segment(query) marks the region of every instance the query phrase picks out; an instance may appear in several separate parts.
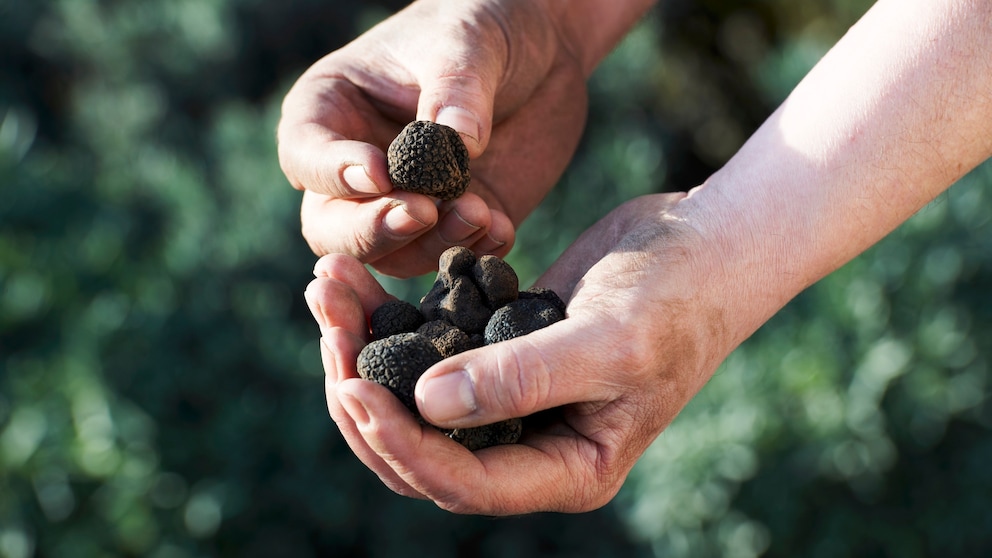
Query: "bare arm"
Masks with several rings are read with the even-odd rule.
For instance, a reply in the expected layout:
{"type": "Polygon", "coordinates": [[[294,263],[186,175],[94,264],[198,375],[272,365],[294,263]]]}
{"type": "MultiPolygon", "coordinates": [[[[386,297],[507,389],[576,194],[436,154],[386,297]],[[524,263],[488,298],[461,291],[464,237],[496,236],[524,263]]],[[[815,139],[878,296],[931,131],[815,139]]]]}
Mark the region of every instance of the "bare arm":
{"type": "Polygon", "coordinates": [[[723,248],[719,256],[747,296],[724,301],[730,308],[754,300],[741,311],[740,337],[748,335],[797,293],[868,248],[992,154],[992,3],[982,0],[881,0],[838,42],[725,167],[685,199],[675,213],[723,248]]]}
{"type": "Polygon", "coordinates": [[[459,512],[511,514],[543,510],[583,511],[602,505],[616,493],[633,464],[734,348],[799,292],[873,244],[992,153],[992,4],[984,0],[881,0],[820,63],[723,169],[689,194],[646,195],[616,209],[579,238],[538,282],[570,296],[567,319],[532,334],[453,356],[430,368],[418,382],[416,397],[422,416],[443,427],[472,426],[555,408],[545,427],[527,432],[521,444],[491,448],[473,454],[415,422],[386,389],[355,378],[352,362],[368,329],[360,317],[387,296],[355,261],[331,257],[320,261],[310,295],[317,309],[344,299],[330,294],[349,291],[358,302],[332,315],[314,311],[324,327],[327,352],[346,357],[329,364],[328,399],[334,418],[355,450],[393,489],[459,512]]]}

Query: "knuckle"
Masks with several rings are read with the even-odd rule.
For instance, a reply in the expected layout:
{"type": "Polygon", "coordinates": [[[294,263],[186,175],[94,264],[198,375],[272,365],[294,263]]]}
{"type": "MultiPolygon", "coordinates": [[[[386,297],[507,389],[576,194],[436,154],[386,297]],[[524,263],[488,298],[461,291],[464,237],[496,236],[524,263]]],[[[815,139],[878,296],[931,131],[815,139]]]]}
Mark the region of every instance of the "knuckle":
{"type": "Polygon", "coordinates": [[[440,508],[448,512],[456,514],[473,514],[479,511],[477,507],[469,503],[462,497],[454,495],[446,495],[444,496],[436,496],[432,498],[435,504],[440,508]]]}
{"type": "Polygon", "coordinates": [[[521,416],[539,410],[550,398],[552,391],[551,375],[547,364],[534,347],[521,338],[521,343],[505,343],[498,357],[498,385],[493,385],[491,391],[498,406],[511,416],[521,416]]]}
{"type": "MultiPolygon", "coordinates": [[[[629,373],[641,374],[650,370],[655,366],[654,352],[656,348],[653,339],[649,339],[647,335],[626,335],[622,338],[618,338],[610,342],[608,348],[613,357],[614,365],[617,369],[629,373]]],[[[630,334],[629,330],[624,332],[630,334]]]]}
{"type": "Polygon", "coordinates": [[[349,240],[347,249],[343,251],[355,257],[364,263],[368,263],[372,257],[380,248],[378,244],[379,239],[370,231],[366,229],[361,229],[356,231],[354,235],[349,240]]]}
{"type": "Polygon", "coordinates": [[[301,223],[302,236],[315,255],[320,256],[331,254],[343,254],[351,256],[365,263],[369,263],[382,249],[374,232],[364,228],[357,229],[339,234],[333,230],[329,230],[320,219],[304,214],[301,223]]]}
{"type": "Polygon", "coordinates": [[[435,503],[438,507],[446,511],[457,514],[486,514],[494,512],[484,499],[484,490],[467,490],[463,487],[459,490],[453,486],[446,487],[435,487],[428,495],[429,499],[435,503]]]}

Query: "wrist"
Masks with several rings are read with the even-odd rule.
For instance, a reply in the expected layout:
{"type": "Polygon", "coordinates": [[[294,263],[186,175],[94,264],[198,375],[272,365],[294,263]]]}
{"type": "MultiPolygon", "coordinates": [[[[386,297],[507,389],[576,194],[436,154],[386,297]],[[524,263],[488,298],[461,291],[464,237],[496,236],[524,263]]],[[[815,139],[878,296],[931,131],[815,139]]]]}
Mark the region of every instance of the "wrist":
{"type": "Polygon", "coordinates": [[[812,70],[789,97],[722,169],[690,194],[674,211],[700,234],[716,259],[726,291],[713,293],[741,313],[754,329],[802,290],[838,268],[882,238],[992,153],[987,131],[992,118],[992,104],[985,95],[991,82],[986,61],[991,40],[984,28],[990,12],[987,3],[896,2],[880,1],[812,70]]]}
{"type": "Polygon", "coordinates": [[[793,254],[810,254],[799,238],[783,230],[788,227],[781,219],[760,215],[751,204],[742,204],[733,196],[737,186],[733,176],[717,173],[702,185],[695,188],[670,210],[669,217],[696,236],[691,257],[693,271],[691,275],[699,280],[689,287],[693,290],[692,298],[705,303],[711,312],[720,312],[725,318],[723,336],[727,344],[726,355],[750,336],[794,297],[815,281],[803,262],[793,254]]]}

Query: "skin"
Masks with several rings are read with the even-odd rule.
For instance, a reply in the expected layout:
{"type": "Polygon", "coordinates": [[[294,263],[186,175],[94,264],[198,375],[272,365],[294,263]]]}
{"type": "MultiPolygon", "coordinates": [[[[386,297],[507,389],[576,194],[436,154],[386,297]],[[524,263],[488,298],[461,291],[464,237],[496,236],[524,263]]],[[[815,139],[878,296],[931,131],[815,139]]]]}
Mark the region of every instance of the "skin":
{"type": "Polygon", "coordinates": [[[434,270],[441,251],[456,244],[470,247],[478,254],[506,255],[513,245],[516,226],[532,211],[560,176],[577,146],[586,114],[585,80],[599,59],[650,3],[631,1],[625,10],[607,10],[601,1],[580,0],[571,4],[549,1],[420,0],[312,66],[286,95],[278,131],[280,164],[293,187],[304,191],[301,212],[303,234],[316,254],[347,253],[389,275],[408,277],[434,270]],[[441,204],[428,197],[392,189],[384,152],[401,128],[413,119],[435,121],[457,129],[470,152],[472,180],[467,195],[441,204]],[[591,25],[584,19],[599,13],[613,22],[592,39],[577,40],[575,33],[591,25]],[[581,12],[585,3],[598,9],[581,12]]]}
{"type": "Polygon", "coordinates": [[[454,356],[430,368],[417,385],[416,396],[421,415],[438,426],[453,427],[482,424],[515,416],[531,416],[534,427],[519,444],[470,453],[433,430],[420,427],[385,388],[356,378],[354,359],[368,338],[367,315],[389,297],[352,253],[321,257],[306,295],[319,324],[329,411],[357,456],[394,490],[456,512],[501,515],[550,510],[576,512],[599,508],[615,495],[638,457],[709,378],[726,356],[798,293],[878,241],[992,153],[992,4],[982,0],[880,0],[812,70],[784,103],[721,170],[689,193],[642,196],[617,208],[578,239],[537,283],[567,295],[569,318],[530,335],[454,356]]]}

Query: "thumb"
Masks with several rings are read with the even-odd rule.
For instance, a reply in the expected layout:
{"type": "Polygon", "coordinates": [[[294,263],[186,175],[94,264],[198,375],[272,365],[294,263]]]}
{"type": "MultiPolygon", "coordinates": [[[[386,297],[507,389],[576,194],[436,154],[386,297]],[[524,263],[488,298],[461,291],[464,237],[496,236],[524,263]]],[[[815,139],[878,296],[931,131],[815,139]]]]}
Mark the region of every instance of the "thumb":
{"type": "Polygon", "coordinates": [[[496,72],[490,71],[483,67],[467,69],[452,60],[450,65],[436,68],[428,77],[421,80],[421,92],[418,103],[417,120],[428,120],[451,127],[457,131],[467,147],[470,158],[477,158],[486,149],[491,134],[494,97],[498,78],[496,72]]]}
{"type": "Polygon", "coordinates": [[[613,369],[606,361],[616,350],[606,348],[609,342],[598,335],[590,335],[596,328],[584,327],[576,318],[569,318],[531,334],[456,355],[433,366],[419,380],[415,390],[415,396],[421,415],[429,422],[437,426],[452,428],[477,426],[515,417],[521,417],[570,403],[611,400],[619,390],[617,382],[610,382],[608,376],[613,369]]]}

